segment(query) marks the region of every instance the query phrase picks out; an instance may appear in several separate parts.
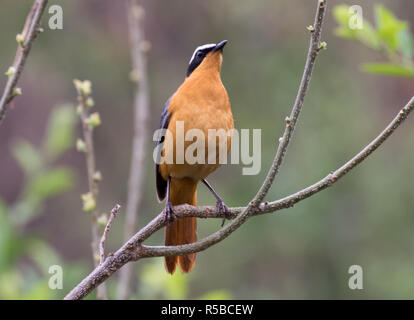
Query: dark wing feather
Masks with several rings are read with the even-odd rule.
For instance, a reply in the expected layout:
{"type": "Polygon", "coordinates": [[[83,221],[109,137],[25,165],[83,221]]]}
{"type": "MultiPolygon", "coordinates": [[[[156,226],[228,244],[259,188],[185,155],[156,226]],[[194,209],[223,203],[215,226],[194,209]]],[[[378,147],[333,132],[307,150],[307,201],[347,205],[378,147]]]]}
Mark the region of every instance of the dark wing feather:
{"type": "MultiPolygon", "coordinates": [[[[159,161],[155,164],[156,181],[156,185],[157,195],[159,202],[163,201],[166,195],[167,187],[167,181],[163,179],[159,171],[159,161]]],[[[170,121],[171,115],[168,110],[169,103],[171,99],[171,96],[165,104],[163,111],[161,115],[160,125],[160,129],[167,129],[170,121]]],[[[165,136],[164,134],[160,134],[157,139],[156,146],[160,145],[164,142],[165,136]]],[[[162,149],[162,145],[158,149],[157,161],[160,158],[162,149]]]]}

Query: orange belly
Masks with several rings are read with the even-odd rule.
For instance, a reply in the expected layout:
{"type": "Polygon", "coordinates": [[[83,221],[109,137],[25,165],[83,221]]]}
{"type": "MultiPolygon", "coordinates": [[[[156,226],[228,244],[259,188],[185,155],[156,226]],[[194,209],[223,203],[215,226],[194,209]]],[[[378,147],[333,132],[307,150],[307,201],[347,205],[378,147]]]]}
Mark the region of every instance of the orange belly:
{"type": "Polygon", "coordinates": [[[160,170],[161,174],[165,180],[170,176],[174,178],[191,178],[194,180],[200,180],[205,178],[211,173],[218,168],[225,157],[230,150],[232,138],[232,130],[234,127],[232,114],[228,110],[227,112],[214,110],[215,117],[208,108],[204,108],[197,113],[193,112],[189,115],[185,108],[177,110],[172,117],[168,128],[172,134],[165,138],[163,150],[163,157],[173,159],[173,162],[169,164],[160,164],[160,170]],[[193,134],[193,140],[189,141],[184,141],[187,134],[193,134]],[[217,136],[212,133],[211,129],[217,130],[217,136]],[[190,160],[187,155],[192,155],[190,160]],[[177,123],[177,121],[182,121],[182,123],[177,123]],[[199,129],[195,132],[193,129],[199,129]]]}

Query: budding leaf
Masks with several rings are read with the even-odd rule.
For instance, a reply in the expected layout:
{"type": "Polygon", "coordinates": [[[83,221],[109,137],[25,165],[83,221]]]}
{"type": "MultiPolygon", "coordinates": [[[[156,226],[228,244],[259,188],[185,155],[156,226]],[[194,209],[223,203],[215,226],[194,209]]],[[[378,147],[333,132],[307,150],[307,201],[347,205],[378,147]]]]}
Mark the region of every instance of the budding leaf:
{"type": "Polygon", "coordinates": [[[73,82],[78,93],[88,96],[89,95],[92,93],[92,83],[88,80],[80,81],[82,80],[74,79],[73,82]]]}
{"type": "Polygon", "coordinates": [[[5,74],[6,75],[9,77],[11,77],[14,73],[15,75],[16,69],[12,66],[10,67],[9,68],[5,74]]]}
{"type": "Polygon", "coordinates": [[[94,100],[90,97],[88,97],[86,101],[86,106],[91,108],[92,107],[94,106],[94,100]]]}
{"type": "Polygon", "coordinates": [[[24,36],[21,34],[17,34],[16,37],[16,41],[21,45],[25,44],[24,43],[24,36]]]}
{"type": "Polygon", "coordinates": [[[23,95],[22,94],[22,89],[20,88],[14,88],[13,92],[13,96],[23,95]]]}
{"type": "Polygon", "coordinates": [[[86,150],[86,146],[85,142],[81,139],[79,138],[76,143],[76,147],[77,151],[81,152],[85,152],[86,150]]]}
{"type": "Polygon", "coordinates": [[[96,171],[93,176],[93,180],[96,182],[98,182],[102,180],[102,175],[100,171],[96,171]]]}
{"type": "Polygon", "coordinates": [[[91,212],[95,209],[96,205],[96,202],[91,192],[89,192],[85,194],[80,195],[83,203],[83,210],[87,212],[91,212]]]}
{"type": "Polygon", "coordinates": [[[86,123],[92,127],[96,127],[100,125],[101,123],[101,121],[100,116],[98,112],[94,112],[96,113],[92,113],[85,121],[86,123]]]}

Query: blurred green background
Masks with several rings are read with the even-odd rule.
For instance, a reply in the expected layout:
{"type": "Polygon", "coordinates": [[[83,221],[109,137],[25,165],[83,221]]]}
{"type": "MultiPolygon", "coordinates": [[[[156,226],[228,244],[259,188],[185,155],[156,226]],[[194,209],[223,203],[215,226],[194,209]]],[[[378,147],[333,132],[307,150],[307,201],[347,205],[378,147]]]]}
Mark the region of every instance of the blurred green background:
{"type": "MultiPolygon", "coordinates": [[[[80,195],[88,191],[84,155],[75,150],[75,141],[82,133],[75,113],[76,93],[72,82],[74,78],[92,80],[96,109],[101,115],[102,125],[95,130],[96,165],[103,175],[98,206],[100,212],[108,212],[116,202],[125,207],[131,148],[133,109],[133,86],[128,76],[131,69],[125,1],[93,0],[51,1],[63,7],[63,30],[48,30],[47,23],[50,16],[46,10],[43,22],[44,31],[35,42],[19,85],[24,95],[15,99],[0,130],[0,299],[60,299],[92,270],[90,220],[83,210],[80,195]],[[63,290],[50,290],[48,286],[50,265],[61,265],[63,269],[63,290]]],[[[161,258],[143,260],[135,264],[132,298],[305,299],[390,299],[414,297],[413,196],[414,120],[410,119],[369,159],[334,186],[290,209],[252,219],[226,240],[198,255],[195,270],[188,275],[167,276],[161,258]],[[364,273],[364,290],[348,289],[348,268],[355,264],[362,266],[364,273]]],[[[245,205],[255,194],[266,174],[295,97],[302,72],[309,41],[307,26],[313,23],[316,1],[247,0],[175,1],[148,0],[143,2],[145,10],[145,35],[152,45],[148,55],[150,88],[151,132],[157,128],[164,102],[182,82],[190,56],[197,45],[229,39],[224,54],[222,77],[231,99],[236,128],[262,128],[262,170],[258,176],[242,176],[242,165],[227,165],[216,171],[209,180],[229,206],[245,205]]],[[[378,134],[413,94],[414,78],[363,73],[359,65],[366,62],[387,62],[387,57],[363,44],[345,39],[335,34],[338,24],[333,14],[335,5],[362,5],[364,19],[375,25],[374,4],[382,3],[400,19],[413,24],[414,2],[408,0],[380,1],[340,1],[330,0],[322,38],[328,43],[328,49],[320,54],[296,133],[279,176],[266,199],[278,199],[313,183],[340,166],[378,134]]],[[[16,48],[15,35],[20,32],[32,2],[28,0],[2,0],[0,14],[0,69],[5,71],[12,64],[16,48]]],[[[164,208],[156,200],[152,158],[153,142],[148,140],[144,199],[139,214],[139,227],[143,226],[164,208]]],[[[111,228],[106,244],[106,252],[114,251],[123,244],[123,210],[111,228]]],[[[200,238],[217,230],[220,224],[218,220],[199,221],[198,233],[200,238]]],[[[216,202],[206,188],[199,186],[199,205],[212,205],[216,202]]],[[[117,278],[117,273],[107,281],[109,297],[116,298],[117,278]]],[[[147,242],[154,245],[163,243],[163,232],[158,232],[147,242]]],[[[6,75],[0,78],[1,88],[6,83],[6,75]]]]}

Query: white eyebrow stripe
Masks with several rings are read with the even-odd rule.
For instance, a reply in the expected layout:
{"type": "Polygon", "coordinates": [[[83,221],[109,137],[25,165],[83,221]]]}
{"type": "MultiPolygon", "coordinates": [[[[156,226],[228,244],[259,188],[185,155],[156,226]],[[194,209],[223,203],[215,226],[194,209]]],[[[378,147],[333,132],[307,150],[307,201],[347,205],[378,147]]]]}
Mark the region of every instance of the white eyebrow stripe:
{"type": "Polygon", "coordinates": [[[213,43],[209,44],[205,44],[200,46],[196,48],[189,62],[190,65],[195,56],[197,52],[197,51],[209,48],[215,47],[217,45],[213,43]]]}

